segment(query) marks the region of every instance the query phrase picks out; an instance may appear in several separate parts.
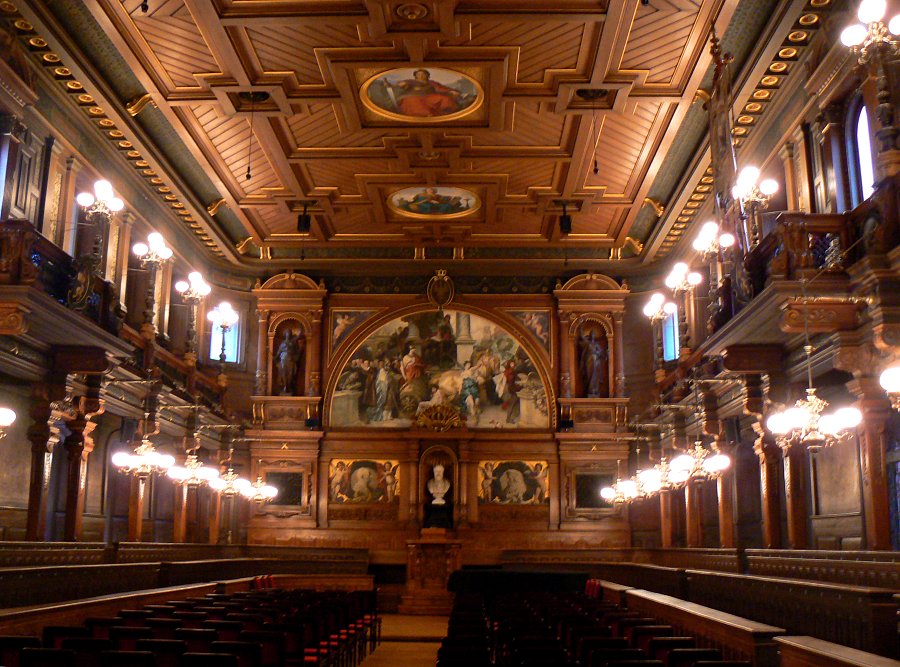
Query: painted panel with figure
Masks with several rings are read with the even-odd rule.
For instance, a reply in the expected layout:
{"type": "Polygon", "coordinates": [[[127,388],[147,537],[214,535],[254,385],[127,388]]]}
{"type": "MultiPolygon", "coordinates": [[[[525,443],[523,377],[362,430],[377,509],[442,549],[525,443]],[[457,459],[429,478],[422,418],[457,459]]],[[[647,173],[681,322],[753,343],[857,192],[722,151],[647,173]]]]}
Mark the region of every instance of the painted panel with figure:
{"type": "Polygon", "coordinates": [[[537,504],[549,502],[549,467],[547,461],[498,461],[481,461],[478,466],[479,474],[479,503],[518,504],[537,504]]]}
{"type": "Polygon", "coordinates": [[[335,350],[359,325],[364,320],[374,312],[369,310],[336,310],[331,312],[331,326],[332,330],[331,349],[335,350]]]}
{"type": "Polygon", "coordinates": [[[475,314],[453,311],[429,311],[395,319],[371,334],[355,352],[339,374],[331,405],[330,422],[332,427],[357,427],[406,428],[414,424],[416,419],[437,409],[456,412],[469,428],[547,428],[550,422],[546,392],[532,359],[518,341],[499,325],[475,314]]]}
{"type": "Polygon", "coordinates": [[[484,100],[484,94],[480,83],[465,73],[447,68],[425,67],[395,69],[377,74],[364,83],[361,90],[361,98],[364,106],[380,117],[408,122],[445,122],[468,116],[481,107],[484,100]]]}
{"type": "Polygon", "coordinates": [[[545,350],[550,350],[550,324],[549,313],[546,311],[510,311],[510,313],[524,325],[541,343],[545,350]]]}
{"type": "Polygon", "coordinates": [[[332,459],[329,468],[330,491],[329,498],[331,503],[391,503],[399,500],[399,462],[395,460],[384,461],[332,459]]]}

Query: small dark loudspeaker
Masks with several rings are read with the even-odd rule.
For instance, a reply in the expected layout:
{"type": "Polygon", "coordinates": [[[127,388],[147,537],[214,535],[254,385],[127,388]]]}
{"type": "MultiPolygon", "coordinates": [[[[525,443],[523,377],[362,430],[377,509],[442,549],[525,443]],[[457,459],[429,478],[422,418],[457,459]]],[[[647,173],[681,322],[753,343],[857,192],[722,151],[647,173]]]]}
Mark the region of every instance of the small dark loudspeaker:
{"type": "Polygon", "coordinates": [[[560,214],[559,219],[560,233],[563,235],[569,235],[572,231],[572,220],[570,215],[565,213],[561,215],[560,214]]]}
{"type": "Polygon", "coordinates": [[[311,229],[311,216],[308,212],[308,203],[303,203],[303,211],[298,215],[297,224],[297,229],[298,233],[309,233],[311,229]]]}
{"type": "Polygon", "coordinates": [[[570,419],[559,419],[559,430],[564,431],[572,429],[574,426],[574,420],[570,419]]]}

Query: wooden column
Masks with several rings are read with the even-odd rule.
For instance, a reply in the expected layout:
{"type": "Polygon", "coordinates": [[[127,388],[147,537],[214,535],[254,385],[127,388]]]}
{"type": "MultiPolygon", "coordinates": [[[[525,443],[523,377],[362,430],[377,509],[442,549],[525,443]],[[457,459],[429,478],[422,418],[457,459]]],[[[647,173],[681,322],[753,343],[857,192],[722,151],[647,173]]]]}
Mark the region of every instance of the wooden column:
{"type": "Polygon", "coordinates": [[[702,546],[701,503],[702,487],[700,483],[690,480],[685,486],[686,547],[691,548],[698,548],[702,546]]]}
{"type": "Polygon", "coordinates": [[[858,399],[858,407],[862,414],[863,419],[858,429],[862,483],[863,506],[865,521],[865,548],[871,550],[888,550],[892,548],[890,530],[890,498],[888,489],[886,425],[892,408],[880,385],[877,377],[861,377],[846,383],[849,389],[858,399]]]}
{"type": "Polygon", "coordinates": [[[128,518],[128,542],[142,542],[142,531],[144,504],[148,477],[141,475],[139,476],[132,476],[129,499],[128,518]]]}
{"type": "Polygon", "coordinates": [[[173,517],[173,542],[178,543],[182,543],[186,542],[188,488],[187,484],[176,483],[175,486],[175,501],[173,517]]]}
{"type": "Polygon", "coordinates": [[[673,548],[675,545],[675,529],[673,514],[673,495],[671,490],[664,489],[659,492],[661,532],[661,544],[662,548],[673,548]]]}
{"type": "Polygon", "coordinates": [[[761,498],[762,505],[763,535],[764,548],[771,549],[777,549],[782,547],[781,515],[781,482],[780,469],[782,465],[781,458],[781,451],[770,434],[764,433],[758,439],[754,447],[760,462],[761,498]]]}
{"type": "Polygon", "coordinates": [[[92,376],[93,386],[88,387],[88,395],[78,397],[75,418],[66,422],[70,433],[63,442],[67,455],[67,469],[65,503],[64,541],[81,541],[88,456],[92,452],[94,444],[91,434],[97,425],[91,419],[103,411],[102,401],[99,397],[99,376],[92,376]]]}
{"type": "Polygon", "coordinates": [[[471,495],[472,486],[471,481],[477,475],[471,475],[470,471],[478,468],[472,466],[470,459],[470,447],[468,441],[460,441],[458,449],[459,454],[456,477],[456,498],[454,526],[459,528],[468,527],[470,519],[471,505],[477,505],[477,495],[471,495]]]}
{"type": "Polygon", "coordinates": [[[834,212],[841,213],[851,208],[850,191],[848,179],[847,153],[845,148],[844,131],[844,119],[845,115],[842,108],[835,103],[825,108],[821,122],[821,137],[823,157],[827,185],[832,192],[834,212]]]}
{"type": "Polygon", "coordinates": [[[791,142],[786,142],[779,151],[778,155],[782,161],[785,181],[784,188],[787,204],[787,210],[794,211],[801,210],[800,205],[800,200],[797,189],[797,182],[794,144],[791,142]]]}
{"type": "Polygon", "coordinates": [[[807,486],[807,453],[805,447],[797,445],[784,452],[783,456],[788,547],[794,549],[804,549],[809,547],[809,541],[808,518],[809,514],[807,486]]]}
{"type": "Polygon", "coordinates": [[[59,442],[58,433],[50,424],[52,412],[51,401],[63,398],[65,391],[64,386],[39,382],[32,384],[31,399],[29,412],[32,422],[26,433],[31,444],[31,460],[28,505],[26,523],[26,539],[30,541],[42,541],[45,537],[46,517],[53,447],[59,442]]]}
{"type": "Polygon", "coordinates": [[[576,379],[575,364],[573,360],[574,344],[573,338],[570,332],[570,326],[574,317],[572,313],[564,311],[559,311],[559,320],[560,333],[559,338],[559,366],[560,370],[559,383],[559,396],[564,399],[573,397],[575,389],[574,384],[576,379]]]}
{"type": "Polygon", "coordinates": [[[221,501],[221,495],[209,488],[209,520],[208,543],[213,545],[218,544],[219,540],[222,504],[221,501]]]}
{"type": "Polygon", "coordinates": [[[719,548],[732,548],[736,547],[735,532],[734,501],[734,457],[732,453],[732,465],[717,480],[717,490],[719,525],[719,548]]]}

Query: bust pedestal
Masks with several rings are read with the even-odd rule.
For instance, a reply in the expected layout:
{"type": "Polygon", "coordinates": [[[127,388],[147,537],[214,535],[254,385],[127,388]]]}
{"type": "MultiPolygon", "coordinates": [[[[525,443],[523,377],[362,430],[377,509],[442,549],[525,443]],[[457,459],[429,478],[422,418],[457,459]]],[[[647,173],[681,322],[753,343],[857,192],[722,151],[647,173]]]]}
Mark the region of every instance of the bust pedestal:
{"type": "Polygon", "coordinates": [[[425,615],[447,615],[451,612],[454,596],[446,587],[451,573],[460,568],[461,560],[461,540],[454,539],[448,530],[441,528],[425,528],[421,530],[420,539],[407,541],[407,573],[406,590],[402,596],[398,611],[402,614],[425,615]]]}

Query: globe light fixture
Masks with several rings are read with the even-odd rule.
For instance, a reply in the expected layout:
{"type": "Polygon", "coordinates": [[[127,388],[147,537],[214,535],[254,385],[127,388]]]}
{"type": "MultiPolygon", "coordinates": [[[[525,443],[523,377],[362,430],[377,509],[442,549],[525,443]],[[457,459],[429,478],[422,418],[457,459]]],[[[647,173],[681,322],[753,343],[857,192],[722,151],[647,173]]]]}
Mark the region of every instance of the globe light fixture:
{"type": "Polygon", "coordinates": [[[734,245],[736,241],[734,235],[726,231],[722,231],[719,225],[714,221],[707,221],[702,226],[697,236],[692,243],[692,247],[696,250],[701,253],[704,261],[708,261],[718,256],[720,250],[726,250],[734,245]]]}
{"type": "Polygon", "coordinates": [[[677,305],[671,301],[667,301],[662,293],[653,293],[643,309],[644,315],[651,319],[651,322],[655,323],[660,322],[677,312],[677,305]]]}
{"type": "Polygon", "coordinates": [[[108,216],[120,211],[124,208],[124,204],[123,200],[115,196],[112,186],[109,181],[100,179],[94,183],[94,193],[85,191],[80,193],[76,196],[76,202],[81,206],[88,210],[88,216],[97,213],[103,213],[108,216]]]}
{"type": "Polygon", "coordinates": [[[689,266],[683,262],[679,262],[674,265],[664,282],[666,286],[673,290],[676,296],[684,292],[690,292],[702,282],[702,275],[698,272],[694,271],[690,271],[689,266]]]}
{"type": "Polygon", "coordinates": [[[207,319],[216,327],[220,328],[221,334],[220,368],[223,373],[226,360],[226,334],[239,320],[239,316],[228,301],[224,301],[207,313],[207,319]]]}
{"type": "Polygon", "coordinates": [[[730,457],[716,449],[707,449],[703,444],[702,440],[698,439],[694,443],[693,447],[686,452],[674,458],[670,464],[673,475],[678,484],[685,483],[690,480],[697,481],[704,481],[718,478],[730,467],[731,463],[730,457]]]}
{"type": "Polygon", "coordinates": [[[204,465],[193,451],[187,455],[183,466],[174,465],[168,469],[167,476],[177,484],[183,484],[192,487],[198,487],[207,485],[213,480],[219,478],[219,472],[215,469],[209,466],[204,465]]]}
{"type": "Polygon", "coordinates": [[[190,366],[196,363],[197,336],[196,321],[196,310],[199,303],[210,294],[212,288],[203,278],[199,272],[195,271],[188,274],[188,281],[182,280],[175,283],[175,290],[180,294],[183,301],[188,307],[188,326],[185,357],[190,366]]]}
{"type": "Polygon", "coordinates": [[[882,387],[887,393],[895,410],[900,410],[900,365],[895,365],[882,372],[879,379],[882,387]]]}
{"type": "Polygon", "coordinates": [[[5,407],[0,407],[0,439],[4,438],[7,434],[7,430],[15,421],[17,417],[16,413],[12,409],[5,407]]]}
{"type": "Polygon", "coordinates": [[[172,249],[168,247],[164,238],[159,232],[153,232],[148,235],[146,243],[140,242],[134,244],[132,248],[135,255],[140,259],[142,266],[149,265],[159,266],[173,257],[173,253],[172,249]]]}
{"type": "Polygon", "coordinates": [[[256,503],[265,503],[270,501],[276,497],[278,493],[278,489],[274,486],[268,485],[263,480],[261,475],[258,475],[257,480],[252,483],[241,484],[238,488],[240,493],[249,500],[256,503]]]}
{"type": "Polygon", "coordinates": [[[813,386],[811,357],[814,349],[810,341],[807,312],[806,283],[804,279],[801,283],[801,299],[804,327],[807,380],[806,398],[796,401],[795,406],[774,413],[767,418],[766,427],[776,438],[777,444],[785,450],[796,444],[804,445],[813,452],[849,439],[852,434],[851,430],[860,424],[862,420],[861,412],[856,407],[843,407],[831,413],[825,413],[829,403],[816,395],[816,390],[813,386]]]}

